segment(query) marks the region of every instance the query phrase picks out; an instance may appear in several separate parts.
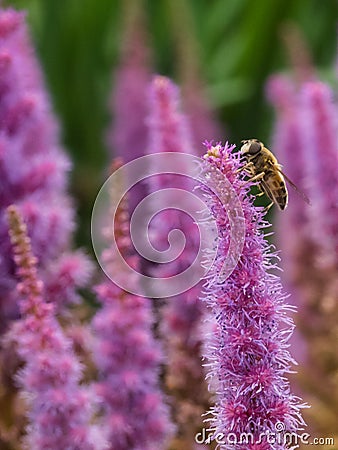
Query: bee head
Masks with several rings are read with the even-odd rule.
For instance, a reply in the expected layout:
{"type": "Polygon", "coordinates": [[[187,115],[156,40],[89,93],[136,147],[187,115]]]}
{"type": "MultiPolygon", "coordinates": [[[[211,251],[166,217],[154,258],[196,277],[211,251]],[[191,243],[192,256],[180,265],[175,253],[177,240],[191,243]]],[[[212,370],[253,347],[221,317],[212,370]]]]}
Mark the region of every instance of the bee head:
{"type": "Polygon", "coordinates": [[[253,155],[258,154],[261,150],[263,146],[262,142],[256,139],[250,139],[248,140],[242,140],[241,143],[243,144],[241,148],[241,153],[244,155],[253,155]]]}

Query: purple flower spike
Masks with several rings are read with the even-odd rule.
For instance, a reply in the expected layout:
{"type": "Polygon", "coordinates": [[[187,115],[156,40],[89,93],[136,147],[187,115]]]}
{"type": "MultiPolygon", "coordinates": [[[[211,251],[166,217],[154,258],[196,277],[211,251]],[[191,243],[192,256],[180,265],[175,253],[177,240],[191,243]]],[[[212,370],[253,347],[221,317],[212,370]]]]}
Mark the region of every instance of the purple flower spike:
{"type": "MultiPolygon", "coordinates": [[[[0,205],[2,209],[13,202],[24,201],[34,198],[34,205],[30,208],[28,203],[26,214],[31,216],[33,221],[42,220],[33,209],[35,204],[45,204],[43,230],[40,229],[40,236],[48,226],[53,227],[54,240],[48,236],[44,244],[48,246],[48,251],[54,256],[56,248],[65,244],[73,226],[67,197],[61,204],[59,198],[56,194],[64,195],[66,184],[66,175],[70,168],[70,163],[59,146],[58,140],[59,134],[44,87],[40,71],[32,49],[25,22],[25,14],[9,9],[0,11],[0,60],[3,66],[0,77],[0,91],[1,95],[0,112],[0,170],[2,182],[2,189],[0,193],[0,205]],[[46,208],[50,202],[42,202],[47,198],[55,203],[46,208]],[[64,236],[63,241],[59,241],[59,234],[64,236]],[[61,215],[61,206],[66,212],[61,215]],[[54,210],[58,204],[60,210],[54,210]]],[[[39,244],[37,250],[42,250],[39,244]]]]}
{"type": "MultiPolygon", "coordinates": [[[[174,297],[169,298],[161,311],[161,323],[160,330],[167,356],[167,362],[165,379],[168,390],[173,398],[173,407],[174,417],[178,425],[178,433],[173,447],[184,448],[193,445],[194,436],[202,428],[202,421],[201,416],[205,410],[209,408],[209,394],[205,380],[205,375],[201,362],[201,328],[205,309],[204,305],[199,299],[201,287],[200,283],[190,289],[174,297]]],[[[148,121],[150,142],[149,151],[154,153],[159,152],[171,152],[194,153],[190,132],[186,122],[186,118],[181,111],[179,89],[170,79],[162,76],[155,76],[150,86],[150,114],[148,121]]],[[[191,266],[199,249],[200,239],[198,227],[188,215],[173,209],[167,209],[154,218],[151,224],[151,232],[156,236],[154,240],[157,246],[164,249],[168,244],[168,236],[171,230],[180,229],[186,237],[186,244],[181,254],[170,263],[157,265],[153,270],[154,276],[167,277],[181,273],[191,266]]],[[[157,189],[178,188],[184,191],[192,191],[194,186],[191,178],[170,174],[162,174],[149,180],[149,191],[156,193],[157,189]]],[[[154,200],[154,207],[163,207],[163,203],[156,205],[154,200]]]]}
{"type": "Polygon", "coordinates": [[[222,433],[223,439],[220,448],[230,450],[286,449],[283,432],[298,433],[305,424],[299,411],[303,406],[298,398],[292,394],[285,374],[291,372],[291,366],[295,363],[288,351],[288,341],[293,331],[294,326],[289,314],[295,309],[285,303],[286,296],[277,276],[268,271],[276,267],[274,260],[276,256],[268,243],[264,238],[263,229],[270,225],[264,219],[264,211],[254,206],[248,191],[251,183],[243,182],[242,176],[235,172],[243,165],[237,154],[231,153],[235,147],[207,144],[207,153],[202,164],[201,187],[208,205],[218,226],[218,249],[215,262],[207,276],[202,298],[212,310],[217,325],[211,335],[206,354],[210,370],[208,376],[210,384],[216,389],[217,396],[210,420],[215,433],[222,433]],[[234,270],[225,281],[220,281],[219,277],[230,244],[231,232],[228,213],[217,194],[224,193],[224,177],[231,184],[243,211],[246,229],[245,240],[241,256],[234,270]],[[275,433],[276,439],[272,444],[268,433],[275,433]]]}
{"type": "Polygon", "coordinates": [[[92,407],[94,398],[88,387],[80,387],[79,383],[82,373],[82,368],[73,351],[71,343],[65,336],[55,317],[53,305],[46,303],[42,296],[43,284],[37,277],[37,260],[32,253],[30,241],[27,235],[27,229],[16,207],[12,206],[8,210],[10,233],[18,276],[21,280],[18,289],[20,297],[19,307],[23,318],[14,323],[8,337],[16,342],[18,352],[26,365],[17,376],[28,404],[28,416],[29,422],[24,442],[27,448],[38,450],[58,450],[62,449],[77,450],[100,450],[106,448],[103,431],[91,424],[93,412],[92,407]]]}
{"type": "MultiPolygon", "coordinates": [[[[67,193],[67,175],[72,165],[60,145],[59,131],[43,81],[41,71],[32,46],[25,21],[25,14],[11,9],[0,9],[0,176],[1,180],[0,197],[0,289],[1,304],[0,308],[2,316],[7,318],[16,316],[16,303],[14,267],[11,254],[5,211],[8,205],[15,203],[21,211],[31,238],[33,251],[43,269],[41,276],[46,283],[57,287],[57,279],[60,263],[53,264],[65,250],[69,251],[71,236],[74,226],[74,213],[72,203],[67,193]]],[[[67,293],[61,286],[58,290],[63,303],[75,296],[74,289],[76,285],[69,283],[67,293]]],[[[83,255],[77,254],[79,263],[81,258],[85,272],[88,266],[87,258],[83,255]]]]}
{"type": "MultiPolygon", "coordinates": [[[[302,115],[300,110],[298,94],[295,83],[285,76],[275,75],[269,79],[267,86],[267,96],[275,111],[276,116],[275,127],[271,144],[271,149],[276,155],[283,168],[283,172],[295,183],[300,190],[306,192],[305,167],[305,161],[306,157],[303,150],[303,132],[302,115]]],[[[276,217],[275,223],[277,244],[282,256],[281,263],[283,270],[281,277],[284,285],[293,297],[293,303],[300,307],[302,296],[295,283],[295,274],[299,274],[299,261],[305,261],[301,242],[305,243],[304,248],[308,248],[308,240],[309,232],[307,222],[309,206],[294,189],[290,188],[288,192],[289,197],[288,208],[276,217]]],[[[306,345],[298,327],[290,340],[294,354],[299,362],[303,363],[307,356],[306,345]]],[[[306,261],[305,266],[309,266],[306,261]]]]}
{"type": "MultiPolygon", "coordinates": [[[[276,111],[277,118],[271,146],[272,151],[276,153],[277,158],[283,167],[283,171],[297,186],[302,191],[306,191],[305,174],[304,166],[305,160],[305,155],[303,149],[303,136],[302,115],[300,111],[298,95],[295,85],[285,76],[276,75],[271,77],[267,85],[267,96],[276,111]]],[[[296,269],[294,265],[298,257],[295,253],[301,234],[309,232],[303,226],[306,220],[308,205],[295,190],[291,188],[288,193],[289,197],[288,207],[282,214],[278,214],[276,227],[277,231],[278,246],[282,249],[282,266],[285,271],[283,275],[283,282],[287,278],[286,274],[294,273],[296,269]],[[297,233],[290,232],[290,230],[297,230],[297,233]]],[[[292,289],[292,281],[288,280],[288,289],[292,289]]]]}
{"type": "Polygon", "coordinates": [[[167,77],[156,75],[151,82],[149,99],[150,107],[150,113],[147,123],[150,130],[150,137],[149,153],[164,152],[177,152],[194,153],[190,132],[188,128],[186,119],[180,110],[180,95],[179,88],[167,77]]]}
{"type": "Polygon", "coordinates": [[[114,127],[108,132],[108,140],[113,153],[117,156],[122,157],[127,162],[140,156],[144,155],[147,143],[147,133],[144,120],[146,113],[146,88],[150,78],[148,48],[147,50],[145,39],[145,33],[142,14],[140,11],[133,12],[131,20],[129,17],[130,23],[127,24],[121,54],[121,64],[116,75],[114,91],[111,100],[111,108],[114,118],[114,127]]]}
{"type": "Polygon", "coordinates": [[[306,190],[312,205],[308,205],[290,189],[289,209],[278,216],[277,237],[281,249],[284,262],[284,271],[283,276],[295,292],[301,313],[297,317],[297,328],[302,334],[293,345],[297,353],[302,343],[302,366],[295,381],[299,384],[303,392],[311,392],[313,408],[306,412],[306,418],[310,427],[330,436],[337,428],[338,418],[337,414],[338,397],[335,393],[336,389],[337,356],[336,345],[337,341],[336,328],[338,317],[337,301],[338,283],[338,231],[337,227],[338,213],[337,203],[338,193],[338,111],[330,87],[317,80],[304,82],[296,89],[286,91],[285,86],[291,82],[276,76],[269,85],[270,97],[276,109],[277,123],[273,147],[278,152],[285,171],[300,188],[306,190]]]}
{"type": "MultiPolygon", "coordinates": [[[[108,131],[107,144],[112,156],[121,157],[127,163],[146,154],[148,142],[147,128],[145,122],[145,118],[147,114],[147,100],[146,95],[147,87],[151,77],[150,72],[149,51],[147,47],[145,26],[141,3],[133,2],[124,2],[124,13],[125,23],[123,40],[121,45],[120,64],[114,78],[114,88],[111,96],[110,107],[113,119],[112,125],[108,131]]],[[[129,192],[129,206],[131,212],[146,195],[146,183],[140,182],[129,192]]]]}
{"type": "MultiPolygon", "coordinates": [[[[99,372],[99,380],[97,384],[97,394],[102,400],[103,420],[109,432],[109,450],[147,450],[164,449],[166,441],[173,428],[169,419],[169,412],[159,385],[160,368],[163,358],[159,344],[152,335],[152,329],[154,322],[151,301],[147,298],[136,296],[123,290],[108,279],[95,288],[98,298],[102,306],[93,319],[92,325],[94,330],[94,359],[99,372]]],[[[133,254],[131,241],[129,235],[129,218],[126,201],[121,201],[115,216],[114,230],[117,247],[127,263],[137,271],[140,263],[133,254]]],[[[106,265],[110,267],[111,273],[119,269],[118,259],[108,248],[104,255],[106,265]]],[[[135,277],[128,280],[131,286],[139,281],[135,271],[135,277]]],[[[113,232],[106,229],[107,237],[113,232]]]]}
{"type": "Polygon", "coordinates": [[[304,83],[300,95],[300,106],[302,110],[303,128],[303,141],[305,168],[308,177],[309,189],[313,207],[309,208],[309,212],[314,241],[317,245],[320,252],[320,263],[324,265],[334,265],[338,269],[338,205],[337,201],[338,195],[338,107],[333,101],[333,93],[327,85],[319,81],[304,83]]]}
{"type": "MultiPolygon", "coordinates": [[[[150,113],[147,122],[149,129],[149,153],[179,152],[184,153],[193,154],[193,148],[190,134],[185,117],[180,110],[180,100],[179,89],[171,80],[166,77],[158,75],[154,77],[149,90],[149,97],[150,113]]],[[[167,247],[168,231],[181,223],[181,219],[175,210],[170,210],[162,213],[153,219],[152,223],[152,227],[156,235],[156,239],[157,245],[167,247]]],[[[149,190],[155,193],[158,189],[173,188],[179,188],[185,190],[193,190],[193,185],[192,180],[187,177],[176,176],[173,174],[162,174],[149,179],[149,190]]],[[[194,257],[196,253],[195,251],[199,244],[193,241],[198,237],[198,230],[196,225],[186,218],[182,223],[189,224],[190,232],[190,245],[185,252],[191,251],[190,257],[194,257]]],[[[171,270],[175,273],[179,273],[179,267],[174,266],[179,263],[176,258],[173,264],[165,264],[164,271],[170,271],[165,275],[169,276],[171,270]]],[[[158,205],[160,210],[162,205],[153,204],[155,210],[158,205]]],[[[170,154],[165,157],[170,158],[170,154]]],[[[154,166],[154,170],[158,169],[154,166]]]]}
{"type": "MultiPolygon", "coordinates": [[[[300,189],[308,192],[311,202],[309,207],[293,189],[289,190],[290,201],[287,211],[278,217],[278,237],[283,253],[286,275],[297,273],[301,264],[301,260],[305,261],[304,251],[311,246],[313,253],[315,267],[330,270],[338,267],[338,230],[337,226],[338,214],[337,200],[338,194],[338,142],[337,138],[338,128],[338,109],[333,100],[333,94],[328,86],[319,81],[314,81],[303,83],[299,92],[288,79],[276,75],[268,84],[268,93],[277,113],[277,123],[273,141],[271,146],[278,155],[284,171],[296,184],[300,189]],[[298,230],[294,234],[289,230],[298,230]]],[[[307,261],[304,273],[306,278],[309,265],[307,261]]]]}

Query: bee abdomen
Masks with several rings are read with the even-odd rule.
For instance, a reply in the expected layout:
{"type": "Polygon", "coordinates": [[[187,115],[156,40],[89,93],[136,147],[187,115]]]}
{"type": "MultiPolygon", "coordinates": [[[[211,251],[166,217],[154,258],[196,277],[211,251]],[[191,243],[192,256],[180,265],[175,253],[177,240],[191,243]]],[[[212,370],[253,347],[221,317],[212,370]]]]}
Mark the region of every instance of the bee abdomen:
{"type": "Polygon", "coordinates": [[[275,192],[275,201],[280,209],[283,210],[287,207],[288,199],[288,195],[287,190],[285,184],[284,185],[280,185],[278,189],[275,192]]]}
{"type": "Polygon", "coordinates": [[[284,210],[287,206],[288,200],[288,194],[286,186],[284,180],[274,174],[269,174],[268,178],[267,178],[266,182],[269,188],[271,194],[270,196],[273,201],[278,207],[280,210],[284,210]]]}

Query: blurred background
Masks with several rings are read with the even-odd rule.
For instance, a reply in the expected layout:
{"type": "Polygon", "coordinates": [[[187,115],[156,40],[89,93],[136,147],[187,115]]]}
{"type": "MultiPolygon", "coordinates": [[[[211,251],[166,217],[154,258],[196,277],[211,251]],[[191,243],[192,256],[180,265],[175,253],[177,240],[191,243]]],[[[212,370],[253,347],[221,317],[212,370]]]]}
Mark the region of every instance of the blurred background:
{"type": "Polygon", "coordinates": [[[121,42],[128,24],[128,17],[136,7],[142,13],[153,71],[171,77],[180,84],[184,78],[194,73],[205,87],[207,100],[224,133],[217,137],[238,144],[242,138],[257,137],[269,144],[273,119],[272,111],[265,99],[264,84],[271,73],[290,70],[293,43],[288,39],[286,29],[291,26],[308,48],[308,52],[322,79],[335,84],[334,63],[337,51],[338,0],[254,0],[67,0],[3,0],[4,5],[28,10],[28,20],[56,112],[61,122],[64,144],[70,153],[74,162],[72,177],[72,191],[77,200],[80,217],[77,243],[89,245],[89,218],[97,191],[102,182],[111,153],[105,143],[105,136],[111,122],[108,104],[114,85],[115,70],[119,66],[121,42]]]}

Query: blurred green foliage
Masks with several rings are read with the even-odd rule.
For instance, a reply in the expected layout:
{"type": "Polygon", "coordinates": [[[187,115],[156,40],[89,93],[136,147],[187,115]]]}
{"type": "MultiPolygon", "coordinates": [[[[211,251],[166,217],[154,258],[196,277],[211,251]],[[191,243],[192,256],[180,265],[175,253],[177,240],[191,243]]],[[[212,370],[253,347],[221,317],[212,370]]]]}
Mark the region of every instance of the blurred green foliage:
{"type": "MultiPolygon", "coordinates": [[[[179,49],[175,42],[177,33],[184,31],[183,37],[188,40],[194,61],[207,85],[210,102],[227,131],[227,137],[233,142],[239,142],[242,138],[257,137],[268,142],[271,131],[272,117],[264,97],[264,82],[272,72],[288,70],[289,63],[281,37],[282,24],[293,22],[300,30],[308,46],[315,65],[324,76],[333,78],[333,67],[336,56],[338,12],[338,2],[333,0],[140,0],[145,11],[154,58],[156,71],[177,79],[179,72],[178,63],[179,49]]],[[[64,143],[71,153],[74,161],[73,190],[78,200],[82,223],[80,242],[89,242],[89,230],[88,223],[93,202],[101,181],[108,158],[104,143],[104,136],[110,120],[107,105],[112,84],[114,69],[118,63],[119,46],[123,30],[122,6],[133,0],[6,0],[3,4],[29,10],[28,18],[37,50],[41,60],[56,111],[62,123],[64,143]]]]}

